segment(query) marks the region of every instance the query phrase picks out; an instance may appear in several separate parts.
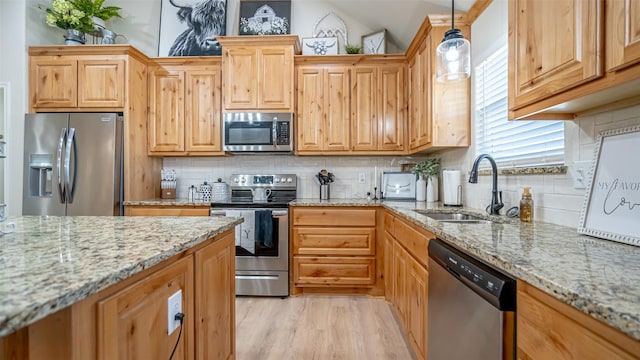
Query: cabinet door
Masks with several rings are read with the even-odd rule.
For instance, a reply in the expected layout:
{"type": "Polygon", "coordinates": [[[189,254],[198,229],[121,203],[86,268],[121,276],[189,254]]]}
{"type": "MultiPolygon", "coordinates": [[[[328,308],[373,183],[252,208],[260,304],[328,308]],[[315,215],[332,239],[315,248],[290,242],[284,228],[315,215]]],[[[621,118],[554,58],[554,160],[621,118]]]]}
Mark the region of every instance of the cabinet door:
{"type": "Polygon", "coordinates": [[[391,235],[385,233],[384,238],[384,269],[385,291],[385,296],[386,300],[393,304],[396,302],[394,294],[395,279],[394,264],[394,245],[395,241],[391,235]]]}
{"type": "Polygon", "coordinates": [[[221,239],[199,251],[195,253],[196,270],[196,301],[195,308],[197,321],[196,326],[197,340],[196,338],[197,359],[210,359],[214,360],[233,359],[235,352],[235,256],[234,233],[231,232],[221,239]]]}
{"type": "Polygon", "coordinates": [[[409,256],[407,262],[408,262],[407,271],[407,318],[408,322],[407,326],[410,339],[414,347],[417,351],[419,358],[426,359],[427,335],[427,315],[428,287],[428,273],[425,267],[409,256]]]}
{"type": "Polygon", "coordinates": [[[61,107],[68,108],[77,106],[77,61],[68,57],[46,56],[30,56],[30,81],[29,88],[32,107],[36,108],[41,107],[61,107]]]}
{"type": "Polygon", "coordinates": [[[185,140],[184,131],[185,119],[184,112],[185,76],[184,71],[174,70],[167,70],[158,68],[150,72],[149,89],[150,108],[149,121],[149,135],[148,139],[150,152],[183,152],[185,148],[184,144],[185,140]]]}
{"type": "Polygon", "coordinates": [[[324,87],[323,83],[324,75],[324,70],[320,67],[299,67],[297,71],[297,107],[296,112],[297,134],[297,142],[296,146],[298,151],[321,151],[324,146],[324,87]]]}
{"type": "Polygon", "coordinates": [[[573,87],[602,75],[601,22],[603,0],[567,0],[545,1],[511,0],[509,4],[509,52],[509,81],[509,108],[514,109],[535,102],[573,87]]]}
{"type": "Polygon", "coordinates": [[[401,320],[406,327],[407,321],[407,291],[406,287],[407,279],[407,262],[408,254],[396,241],[394,244],[394,256],[393,260],[394,276],[394,292],[395,302],[394,304],[401,320]]]}
{"type": "Polygon", "coordinates": [[[608,71],[613,71],[621,69],[633,64],[640,62],[640,1],[630,1],[615,0],[606,2],[605,20],[606,32],[605,44],[606,48],[606,67],[608,71]]]}
{"type": "Polygon", "coordinates": [[[186,106],[185,110],[186,134],[186,151],[191,152],[218,152],[222,151],[221,144],[221,77],[219,70],[202,70],[200,71],[187,71],[186,76],[186,106]]]}
{"type": "Polygon", "coordinates": [[[430,62],[430,53],[427,49],[428,38],[410,62],[408,67],[409,87],[412,90],[410,94],[410,110],[409,149],[417,149],[426,146],[430,141],[431,136],[430,132],[431,126],[431,110],[430,105],[431,99],[430,95],[431,87],[431,83],[430,62]]]}
{"type": "Polygon", "coordinates": [[[290,47],[266,47],[258,49],[258,73],[259,75],[258,108],[263,109],[278,110],[286,112],[292,111],[293,95],[293,49],[290,47]]]}
{"type": "Polygon", "coordinates": [[[255,47],[235,47],[227,49],[222,48],[225,58],[223,62],[224,66],[223,73],[224,100],[225,110],[236,110],[257,109],[257,101],[258,79],[257,50],[255,47]]]}
{"type": "Polygon", "coordinates": [[[125,60],[78,60],[78,107],[85,107],[104,108],[113,107],[120,108],[124,106],[125,79],[125,60]]]}
{"type": "Polygon", "coordinates": [[[377,103],[376,98],[378,85],[377,80],[376,67],[368,66],[355,66],[351,72],[351,94],[350,98],[352,138],[351,144],[353,150],[360,151],[370,151],[377,150],[378,146],[378,126],[377,103]]]}
{"type": "Polygon", "coordinates": [[[330,151],[347,151],[350,147],[350,112],[349,108],[350,104],[349,99],[350,98],[349,89],[350,84],[349,77],[349,69],[345,67],[331,67],[325,70],[324,83],[325,99],[324,103],[325,115],[324,129],[325,133],[324,145],[323,150],[330,151]]]}
{"type": "Polygon", "coordinates": [[[179,328],[167,335],[167,299],[179,290],[182,290],[182,310],[185,314],[181,337],[174,359],[193,359],[194,338],[193,329],[194,324],[193,295],[193,259],[189,257],[178,261],[104,300],[97,303],[98,324],[98,339],[97,343],[98,359],[102,360],[113,359],[123,360],[128,359],[168,359],[179,335],[179,328]]]}
{"type": "Polygon", "coordinates": [[[404,66],[400,64],[397,65],[381,66],[378,73],[378,117],[377,122],[379,127],[378,134],[378,150],[395,151],[404,151],[404,127],[406,110],[405,97],[405,89],[404,66]]]}

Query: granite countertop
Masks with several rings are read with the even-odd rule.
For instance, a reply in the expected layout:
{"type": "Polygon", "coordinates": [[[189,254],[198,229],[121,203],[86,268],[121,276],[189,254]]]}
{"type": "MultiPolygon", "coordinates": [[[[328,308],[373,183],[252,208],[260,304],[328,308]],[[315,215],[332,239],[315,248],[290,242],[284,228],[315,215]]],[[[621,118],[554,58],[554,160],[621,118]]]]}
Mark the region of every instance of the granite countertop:
{"type": "Polygon", "coordinates": [[[383,206],[398,216],[424,228],[447,242],[517,278],[525,281],[554,297],[625,333],[635,339],[640,340],[640,263],[640,247],[600,239],[578,234],[575,228],[540,222],[523,223],[516,219],[509,219],[504,216],[494,217],[472,209],[445,207],[440,204],[399,201],[390,202],[344,199],[321,201],[317,199],[296,199],[291,206],[383,206]],[[432,219],[414,210],[440,212],[462,212],[493,220],[493,222],[476,224],[442,223],[432,219]]]}
{"type": "Polygon", "coordinates": [[[211,201],[205,202],[201,200],[189,201],[185,198],[167,199],[156,198],[154,199],[145,200],[125,201],[123,203],[124,206],[211,206],[211,201]]]}
{"type": "Polygon", "coordinates": [[[81,217],[24,216],[6,219],[16,224],[16,233],[0,236],[0,336],[7,335],[42,318],[163,261],[229,229],[242,222],[242,218],[220,217],[81,217]]]}

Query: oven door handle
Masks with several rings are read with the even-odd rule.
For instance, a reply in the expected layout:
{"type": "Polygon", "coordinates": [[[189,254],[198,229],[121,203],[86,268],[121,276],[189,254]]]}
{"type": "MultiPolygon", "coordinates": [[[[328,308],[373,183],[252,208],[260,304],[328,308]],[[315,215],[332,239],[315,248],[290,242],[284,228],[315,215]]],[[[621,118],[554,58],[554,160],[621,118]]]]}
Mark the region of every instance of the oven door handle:
{"type": "Polygon", "coordinates": [[[226,211],[224,210],[211,210],[210,212],[210,216],[226,216],[226,211]]]}
{"type": "Polygon", "coordinates": [[[271,212],[273,217],[287,216],[288,214],[288,210],[275,210],[271,212]]]}

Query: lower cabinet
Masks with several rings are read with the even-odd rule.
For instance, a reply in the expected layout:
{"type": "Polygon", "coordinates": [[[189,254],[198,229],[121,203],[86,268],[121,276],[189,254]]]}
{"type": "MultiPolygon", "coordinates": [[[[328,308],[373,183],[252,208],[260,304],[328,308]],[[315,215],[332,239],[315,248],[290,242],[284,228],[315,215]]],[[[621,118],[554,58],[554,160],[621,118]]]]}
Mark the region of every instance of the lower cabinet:
{"type": "Polygon", "coordinates": [[[517,351],[517,358],[524,360],[549,359],[640,359],[640,343],[624,334],[537,289],[522,281],[518,281],[517,300],[517,333],[516,337],[517,351]]]}
{"type": "Polygon", "coordinates": [[[427,246],[430,239],[436,236],[395,217],[389,213],[385,213],[384,218],[385,257],[384,261],[385,297],[393,306],[408,336],[415,353],[419,359],[426,359],[427,350],[428,282],[428,259],[427,246]]]}
{"type": "Polygon", "coordinates": [[[210,216],[210,205],[202,206],[198,205],[188,206],[158,206],[136,205],[127,205],[125,208],[125,216],[210,216]]]}
{"type": "Polygon", "coordinates": [[[306,293],[326,293],[383,295],[382,278],[382,266],[376,263],[383,260],[375,256],[379,252],[376,234],[376,224],[377,208],[358,208],[292,207],[291,214],[292,234],[291,247],[292,251],[291,272],[291,295],[306,293]]]}

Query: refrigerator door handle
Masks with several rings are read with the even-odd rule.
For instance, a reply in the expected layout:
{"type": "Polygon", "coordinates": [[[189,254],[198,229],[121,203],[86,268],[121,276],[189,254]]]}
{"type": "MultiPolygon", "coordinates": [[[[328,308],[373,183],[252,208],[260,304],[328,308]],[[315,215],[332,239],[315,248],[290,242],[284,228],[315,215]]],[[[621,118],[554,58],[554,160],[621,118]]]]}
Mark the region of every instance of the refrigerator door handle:
{"type": "MultiPolygon", "coordinates": [[[[71,185],[70,177],[71,177],[70,171],[71,153],[72,147],[75,147],[75,128],[70,128],[66,143],[65,152],[64,168],[65,174],[65,190],[67,201],[69,204],[73,203],[73,189],[71,185]]],[[[74,169],[74,182],[73,186],[75,186],[75,179],[76,169],[74,169]]],[[[77,164],[74,160],[74,166],[77,164]]]]}
{"type": "Polygon", "coordinates": [[[56,164],[57,170],[57,181],[59,190],[60,200],[61,203],[65,203],[65,194],[62,182],[62,169],[61,164],[62,166],[63,149],[65,138],[67,134],[67,129],[62,127],[61,133],[59,139],[57,153],[57,160],[56,164]]]}

